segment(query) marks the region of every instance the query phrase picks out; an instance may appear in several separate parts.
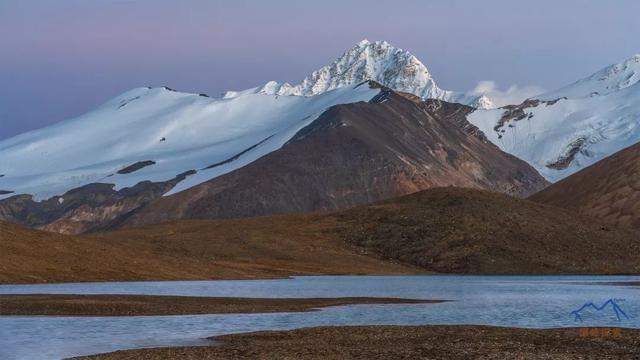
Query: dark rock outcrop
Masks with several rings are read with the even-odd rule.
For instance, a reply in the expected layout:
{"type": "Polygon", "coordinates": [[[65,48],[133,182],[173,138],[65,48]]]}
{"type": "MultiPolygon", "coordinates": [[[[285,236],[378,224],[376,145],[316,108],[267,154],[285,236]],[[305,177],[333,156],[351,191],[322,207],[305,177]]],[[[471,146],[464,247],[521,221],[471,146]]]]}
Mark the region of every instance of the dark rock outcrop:
{"type": "Polygon", "coordinates": [[[151,160],[148,160],[144,161],[140,161],[121,169],[121,170],[117,171],[118,174],[127,174],[132,173],[145,167],[156,164],[156,162],[151,160]]]}
{"type": "Polygon", "coordinates": [[[69,191],[62,196],[58,196],[42,201],[34,201],[31,195],[17,195],[0,201],[0,219],[39,229],[68,234],[75,234],[112,228],[122,222],[136,210],[160,197],[193,172],[187,172],[177,176],[170,181],[153,183],[149,181],[141,182],[132,187],[114,190],[114,184],[94,183],[69,191]]]}
{"type": "Polygon", "coordinates": [[[564,154],[559,157],[556,161],[546,164],[547,167],[558,170],[562,170],[567,168],[574,160],[576,155],[582,151],[587,141],[586,137],[580,137],[575,140],[569,143],[566,150],[564,154]]]}
{"type": "Polygon", "coordinates": [[[508,124],[509,128],[514,126],[508,123],[520,121],[526,119],[530,119],[533,117],[533,113],[525,111],[529,108],[533,108],[537,107],[541,104],[544,104],[548,106],[553,105],[559,101],[567,98],[558,98],[558,99],[547,101],[536,99],[527,99],[520,104],[516,105],[507,105],[500,108],[505,110],[502,116],[498,122],[494,127],[495,132],[499,133],[498,138],[502,138],[502,133],[505,133],[504,126],[508,124]]]}

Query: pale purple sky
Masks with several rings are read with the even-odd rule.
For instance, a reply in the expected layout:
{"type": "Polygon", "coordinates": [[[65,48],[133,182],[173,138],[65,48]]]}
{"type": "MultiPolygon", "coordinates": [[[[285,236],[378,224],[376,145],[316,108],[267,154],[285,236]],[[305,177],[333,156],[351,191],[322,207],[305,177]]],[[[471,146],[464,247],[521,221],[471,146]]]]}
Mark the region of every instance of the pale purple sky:
{"type": "Polygon", "coordinates": [[[297,82],[314,69],[332,60],[361,39],[386,40],[413,53],[426,64],[441,88],[468,91],[481,80],[494,80],[503,88],[512,85],[534,85],[549,89],[564,85],[608,65],[640,52],[640,1],[562,0],[515,1],[511,0],[353,1],[345,0],[291,1],[265,0],[261,1],[87,0],[0,0],[0,139],[84,113],[114,96],[134,87],[166,85],[179,90],[217,95],[224,90],[249,88],[271,80],[297,82]]]}

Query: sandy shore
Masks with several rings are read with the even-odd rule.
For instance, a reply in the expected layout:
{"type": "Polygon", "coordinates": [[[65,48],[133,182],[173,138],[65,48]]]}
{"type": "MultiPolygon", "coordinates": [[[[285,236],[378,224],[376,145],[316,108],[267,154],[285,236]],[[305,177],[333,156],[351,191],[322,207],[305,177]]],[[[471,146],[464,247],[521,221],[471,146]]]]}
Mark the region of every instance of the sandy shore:
{"type": "Polygon", "coordinates": [[[355,297],[341,298],[308,298],[304,299],[288,298],[277,299],[259,298],[196,297],[176,296],[113,295],[67,295],[37,294],[35,295],[0,295],[0,315],[57,315],[80,316],[126,316],[159,315],[211,314],[234,313],[298,312],[308,311],[323,307],[354,304],[429,303],[440,302],[433,300],[418,300],[412,299],[355,297]]]}
{"type": "Polygon", "coordinates": [[[608,335],[601,331],[592,336],[585,336],[578,328],[539,330],[475,326],[360,326],[356,327],[326,327],[274,332],[263,332],[229,335],[213,338],[221,343],[217,346],[166,348],[130,350],[79,358],[84,359],[117,360],[150,359],[501,359],[638,359],[640,355],[640,330],[619,329],[608,335]]]}

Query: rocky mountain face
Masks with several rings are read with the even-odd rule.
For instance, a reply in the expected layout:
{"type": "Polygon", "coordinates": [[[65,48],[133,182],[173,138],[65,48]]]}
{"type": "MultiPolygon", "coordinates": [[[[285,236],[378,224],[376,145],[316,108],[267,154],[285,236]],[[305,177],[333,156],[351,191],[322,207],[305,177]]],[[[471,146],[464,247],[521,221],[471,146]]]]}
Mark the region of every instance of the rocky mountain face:
{"type": "Polygon", "coordinates": [[[609,66],[587,77],[561,89],[537,96],[521,103],[490,110],[477,110],[468,116],[468,120],[483,131],[491,141],[505,151],[526,161],[537,169],[547,180],[554,182],[562,179],[616,152],[640,141],[640,56],[636,55],[620,63],[609,66]]]}
{"type": "Polygon", "coordinates": [[[640,144],[635,144],[608,157],[554,184],[542,191],[531,196],[531,200],[560,207],[568,208],[593,217],[614,226],[620,226],[640,228],[640,144]]]}
{"type": "Polygon", "coordinates": [[[71,190],[60,196],[56,196],[42,201],[35,201],[31,195],[17,195],[4,200],[0,200],[0,219],[30,227],[65,234],[74,234],[111,228],[118,225],[134,212],[160,197],[186,178],[191,173],[184,173],[171,180],[164,182],[157,182],[143,181],[131,187],[115,190],[113,184],[95,183],[87,185],[71,190]]]}
{"type": "MultiPolygon", "coordinates": [[[[453,102],[461,103],[480,108],[489,108],[493,106],[491,101],[486,95],[472,95],[459,92],[450,91],[439,88],[426,66],[417,58],[409,52],[395,47],[385,41],[378,41],[372,42],[365,39],[354,46],[333,62],[315,71],[304,79],[300,84],[294,85],[272,81],[260,87],[248,91],[268,94],[302,96],[311,96],[342,87],[355,85],[365,81],[372,80],[397,91],[413,94],[425,99],[438,99],[453,102]]],[[[247,92],[227,92],[224,97],[231,98],[247,92]]]]}
{"type": "Polygon", "coordinates": [[[412,95],[398,93],[386,88],[371,101],[334,106],[298,133],[281,148],[242,168],[174,195],[161,198],[137,212],[125,221],[127,227],[185,218],[229,218],[340,209],[381,200],[437,186],[457,186],[492,190],[523,197],[542,188],[548,184],[535,170],[522,161],[501,151],[487,140],[481,132],[466,121],[465,116],[474,108],[435,100],[423,101],[412,95]]]}

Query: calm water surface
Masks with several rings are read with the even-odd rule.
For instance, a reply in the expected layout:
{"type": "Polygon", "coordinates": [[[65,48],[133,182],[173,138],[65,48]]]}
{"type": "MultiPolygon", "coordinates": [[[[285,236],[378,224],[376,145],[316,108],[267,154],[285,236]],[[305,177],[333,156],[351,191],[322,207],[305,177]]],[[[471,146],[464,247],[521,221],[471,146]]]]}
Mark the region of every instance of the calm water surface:
{"type": "Polygon", "coordinates": [[[36,285],[0,285],[0,294],[54,293],[59,294],[132,294],[247,297],[343,297],[352,296],[375,297],[392,297],[453,300],[445,303],[432,304],[376,305],[355,305],[326,308],[321,311],[304,313],[242,314],[175,316],[103,317],[70,317],[0,316],[0,359],[58,359],[70,356],[91,354],[131,348],[207,344],[207,337],[224,334],[262,330],[278,330],[327,325],[366,325],[385,324],[408,325],[435,324],[468,324],[536,328],[588,326],[612,326],[640,328],[640,287],[604,284],[611,282],[639,282],[640,276],[318,276],[276,280],[148,282],[54,284],[36,285]],[[583,322],[576,321],[571,312],[590,300],[600,306],[609,299],[615,299],[629,317],[618,320],[610,307],[598,311],[586,309],[582,314],[583,322]]]}

